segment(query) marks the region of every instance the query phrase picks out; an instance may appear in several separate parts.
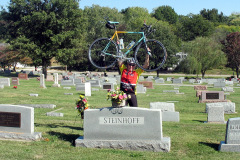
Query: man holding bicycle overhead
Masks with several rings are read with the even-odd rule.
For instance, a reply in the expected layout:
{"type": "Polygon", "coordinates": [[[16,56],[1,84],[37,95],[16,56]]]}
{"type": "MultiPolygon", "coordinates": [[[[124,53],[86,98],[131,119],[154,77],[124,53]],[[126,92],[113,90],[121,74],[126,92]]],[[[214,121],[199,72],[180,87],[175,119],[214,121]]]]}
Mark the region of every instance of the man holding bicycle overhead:
{"type": "MultiPolygon", "coordinates": [[[[133,58],[127,61],[127,66],[124,65],[122,61],[118,61],[119,67],[121,74],[120,90],[127,94],[128,97],[126,101],[125,106],[138,107],[136,95],[136,87],[139,77],[139,76],[145,71],[140,68],[139,68],[135,70],[135,66],[136,66],[134,59],[133,58]]],[[[150,55],[146,54],[144,66],[142,67],[147,68],[149,65],[149,56],[150,55]]]]}

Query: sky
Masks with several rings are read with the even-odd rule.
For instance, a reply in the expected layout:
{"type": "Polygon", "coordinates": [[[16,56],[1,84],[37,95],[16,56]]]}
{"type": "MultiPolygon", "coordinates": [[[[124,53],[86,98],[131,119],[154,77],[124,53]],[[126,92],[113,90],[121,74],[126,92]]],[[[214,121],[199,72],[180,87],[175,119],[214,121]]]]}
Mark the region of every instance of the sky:
{"type": "MultiPolygon", "coordinates": [[[[225,16],[228,16],[235,12],[236,12],[240,13],[240,0],[80,0],[80,8],[84,9],[84,7],[91,7],[93,4],[102,6],[103,7],[117,8],[120,11],[129,7],[140,7],[147,8],[150,14],[155,8],[156,8],[160,6],[167,5],[173,8],[175,12],[179,15],[186,15],[191,13],[194,14],[199,14],[202,9],[212,9],[214,8],[218,10],[218,14],[222,12],[225,16]]],[[[7,7],[10,1],[10,0],[1,0],[0,6],[7,7]]]]}

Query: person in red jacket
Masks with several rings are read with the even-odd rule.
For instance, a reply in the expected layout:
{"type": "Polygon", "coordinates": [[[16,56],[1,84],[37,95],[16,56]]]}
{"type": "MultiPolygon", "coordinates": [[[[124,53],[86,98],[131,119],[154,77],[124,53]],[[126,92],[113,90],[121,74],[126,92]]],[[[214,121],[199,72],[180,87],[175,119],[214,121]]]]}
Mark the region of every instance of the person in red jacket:
{"type": "MultiPolygon", "coordinates": [[[[120,90],[121,90],[128,95],[126,96],[128,97],[126,101],[125,106],[138,107],[137,99],[136,94],[136,87],[139,77],[144,71],[140,68],[137,68],[135,71],[135,67],[136,65],[134,59],[132,59],[127,61],[127,66],[124,65],[122,61],[120,61],[118,62],[121,75],[120,90]]],[[[145,62],[144,66],[142,67],[147,68],[149,65],[149,55],[146,55],[145,62]]]]}

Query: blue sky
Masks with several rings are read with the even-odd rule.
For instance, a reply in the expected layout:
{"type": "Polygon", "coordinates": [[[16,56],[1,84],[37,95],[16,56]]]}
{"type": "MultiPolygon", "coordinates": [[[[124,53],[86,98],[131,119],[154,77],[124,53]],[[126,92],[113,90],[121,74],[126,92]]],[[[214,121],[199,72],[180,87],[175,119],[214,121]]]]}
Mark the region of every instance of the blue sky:
{"type": "MultiPolygon", "coordinates": [[[[86,6],[90,6],[90,8],[93,4],[103,6],[105,7],[116,8],[120,11],[123,9],[130,7],[137,7],[135,6],[147,8],[149,12],[152,12],[154,8],[164,5],[166,5],[170,6],[174,9],[177,14],[182,15],[186,15],[190,13],[197,14],[203,9],[211,9],[216,8],[220,12],[218,13],[223,12],[224,15],[229,16],[231,13],[236,12],[240,13],[240,0],[81,0],[80,3],[80,8],[83,8],[82,9],[86,6]]],[[[5,7],[6,6],[7,6],[10,1],[11,0],[1,0],[1,1],[0,5],[5,7]]]]}

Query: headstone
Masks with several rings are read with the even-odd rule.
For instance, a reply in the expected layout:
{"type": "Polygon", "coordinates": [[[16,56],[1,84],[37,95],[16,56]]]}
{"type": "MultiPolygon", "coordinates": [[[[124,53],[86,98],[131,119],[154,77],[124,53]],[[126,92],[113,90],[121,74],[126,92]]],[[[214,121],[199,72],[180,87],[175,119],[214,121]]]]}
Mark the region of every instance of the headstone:
{"type": "Polygon", "coordinates": [[[167,93],[170,92],[175,93],[179,93],[179,90],[163,90],[163,93],[167,93]]]}
{"type": "Polygon", "coordinates": [[[235,117],[237,118],[232,118],[228,119],[226,127],[226,130],[225,141],[221,141],[219,147],[219,151],[226,152],[240,152],[240,117],[235,117]]]}
{"type": "Polygon", "coordinates": [[[47,75],[46,81],[54,81],[54,79],[53,75],[47,75]]]}
{"type": "Polygon", "coordinates": [[[227,100],[225,100],[224,92],[222,91],[201,91],[201,95],[199,101],[199,103],[207,103],[222,102],[227,102],[227,100]]]}
{"type": "Polygon", "coordinates": [[[4,85],[0,85],[0,89],[4,89],[4,85]]]}
{"type": "Polygon", "coordinates": [[[3,139],[7,139],[26,140],[36,140],[41,138],[42,136],[40,132],[34,132],[34,109],[35,108],[16,105],[2,104],[0,104],[0,138],[3,139]]]}
{"type": "Polygon", "coordinates": [[[220,106],[224,107],[224,112],[225,114],[229,114],[236,113],[235,110],[235,103],[231,102],[218,102],[216,103],[206,103],[206,113],[208,113],[208,110],[210,106],[220,106]]]}
{"type": "Polygon", "coordinates": [[[170,152],[170,137],[163,137],[162,128],[162,114],[160,110],[142,108],[134,107],[128,107],[116,108],[108,107],[110,108],[93,109],[89,109],[85,110],[84,115],[84,137],[79,137],[75,142],[76,147],[99,148],[108,148],[130,150],[148,151],[163,152],[170,152]]]}
{"type": "Polygon", "coordinates": [[[42,88],[46,88],[45,83],[45,79],[44,74],[40,74],[40,87],[42,88]]]}
{"type": "Polygon", "coordinates": [[[165,81],[172,81],[172,77],[167,77],[167,80],[165,81]]]}
{"type": "Polygon", "coordinates": [[[28,80],[30,80],[28,78],[28,74],[24,73],[19,73],[18,76],[19,79],[28,80]]]}
{"type": "Polygon", "coordinates": [[[83,83],[83,79],[74,79],[74,81],[75,85],[82,84],[83,83]]]}
{"type": "Polygon", "coordinates": [[[25,106],[36,108],[48,108],[52,109],[56,107],[56,105],[52,104],[20,104],[18,105],[25,106]]]}
{"type": "Polygon", "coordinates": [[[86,81],[91,83],[91,87],[101,87],[100,81],[98,80],[88,80],[90,81],[86,81]]]}
{"type": "Polygon", "coordinates": [[[214,88],[221,88],[226,86],[226,83],[221,81],[217,82],[214,83],[214,88]]]}
{"type": "Polygon", "coordinates": [[[174,103],[160,102],[150,102],[150,109],[158,109],[162,111],[162,121],[168,121],[179,122],[180,120],[179,116],[179,112],[175,112],[175,108],[174,103]]]}
{"type": "Polygon", "coordinates": [[[224,116],[224,107],[222,106],[209,106],[208,111],[208,121],[206,122],[211,123],[225,123],[224,116]]]}
{"type": "Polygon", "coordinates": [[[56,87],[60,87],[60,84],[58,84],[58,73],[54,73],[54,84],[51,86],[56,87]]]}
{"type": "Polygon", "coordinates": [[[194,86],[194,90],[207,90],[207,86],[203,85],[197,85],[199,86],[194,86]]]}
{"type": "Polygon", "coordinates": [[[142,85],[148,89],[154,89],[153,86],[153,82],[151,81],[142,81],[137,83],[142,84],[144,84],[142,85]]]}
{"type": "Polygon", "coordinates": [[[65,116],[64,115],[63,113],[51,112],[47,112],[46,115],[47,116],[61,117],[65,116]]]}
{"type": "Polygon", "coordinates": [[[10,84],[10,78],[0,78],[0,85],[8,86],[9,88],[10,84]]]}
{"type": "Polygon", "coordinates": [[[225,81],[225,84],[231,86],[233,86],[234,82],[233,84],[233,81],[225,81]]]}
{"type": "Polygon", "coordinates": [[[90,82],[86,82],[85,85],[85,96],[91,96],[91,83],[90,82]]]}
{"type": "Polygon", "coordinates": [[[76,85],[76,90],[79,91],[85,91],[85,83],[80,84],[76,85]]]}
{"type": "Polygon", "coordinates": [[[75,86],[74,81],[74,79],[70,79],[66,80],[62,79],[61,84],[63,86],[75,86]]]}
{"type": "Polygon", "coordinates": [[[189,83],[195,83],[197,81],[194,79],[189,79],[189,83]]]}
{"type": "Polygon", "coordinates": [[[223,86],[222,91],[227,92],[234,92],[234,91],[233,87],[224,87],[223,86]]]}
{"type": "Polygon", "coordinates": [[[64,93],[64,95],[73,95],[73,93],[64,93]]]}
{"type": "Polygon", "coordinates": [[[38,97],[38,94],[34,94],[33,93],[29,94],[29,96],[38,97]]]}
{"type": "Polygon", "coordinates": [[[113,90],[114,90],[114,84],[112,83],[103,83],[102,85],[102,89],[105,90],[110,90],[108,89],[113,90]]]}
{"type": "Polygon", "coordinates": [[[68,90],[72,89],[70,88],[72,87],[63,87],[63,89],[68,90]]]}
{"type": "Polygon", "coordinates": [[[155,82],[156,83],[164,83],[165,82],[163,78],[158,78],[160,79],[156,79],[155,82]]]}
{"type": "Polygon", "coordinates": [[[19,80],[20,79],[16,77],[12,77],[12,85],[20,85],[19,80]]]}
{"type": "Polygon", "coordinates": [[[138,93],[146,93],[147,90],[146,87],[143,86],[143,84],[138,84],[136,87],[137,94],[138,93]]]}
{"type": "Polygon", "coordinates": [[[173,80],[172,78],[172,83],[175,84],[182,84],[183,82],[183,80],[182,79],[178,79],[174,78],[173,80]]]}

